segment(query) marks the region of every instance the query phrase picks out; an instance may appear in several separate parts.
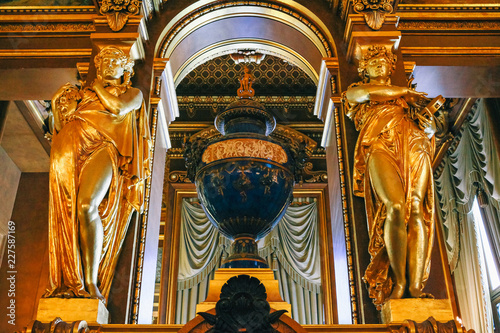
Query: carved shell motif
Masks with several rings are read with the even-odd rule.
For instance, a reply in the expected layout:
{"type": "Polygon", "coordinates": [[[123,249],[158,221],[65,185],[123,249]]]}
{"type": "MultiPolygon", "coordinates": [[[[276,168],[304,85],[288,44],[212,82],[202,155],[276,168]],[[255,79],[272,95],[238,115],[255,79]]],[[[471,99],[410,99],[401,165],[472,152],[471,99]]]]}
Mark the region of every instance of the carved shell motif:
{"type": "Polygon", "coordinates": [[[100,10],[101,14],[106,15],[108,24],[113,31],[118,31],[122,29],[125,25],[127,21],[129,16],[135,15],[139,13],[139,8],[140,4],[139,0],[103,0],[101,6],[100,10]]]}
{"type": "Polygon", "coordinates": [[[377,30],[381,28],[385,20],[386,14],[390,14],[393,10],[391,0],[354,0],[353,9],[356,13],[363,14],[366,22],[371,29],[377,30]]]}

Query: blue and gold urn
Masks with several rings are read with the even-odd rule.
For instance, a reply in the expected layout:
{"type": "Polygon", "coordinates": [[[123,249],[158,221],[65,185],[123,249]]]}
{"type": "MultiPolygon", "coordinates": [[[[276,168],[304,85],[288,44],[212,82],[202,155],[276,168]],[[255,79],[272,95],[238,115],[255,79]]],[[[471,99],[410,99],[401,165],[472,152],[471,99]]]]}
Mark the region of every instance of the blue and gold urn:
{"type": "Polygon", "coordinates": [[[265,260],[258,255],[257,241],[265,236],[273,229],[283,216],[293,197],[293,189],[295,176],[307,158],[307,143],[296,139],[288,139],[284,136],[279,140],[270,137],[276,126],[275,118],[259,103],[253,100],[242,84],[238,93],[240,99],[230,105],[215,118],[215,126],[220,135],[208,135],[209,131],[195,135],[185,144],[185,155],[188,177],[195,183],[199,199],[209,219],[223,235],[232,240],[231,254],[223,264],[222,268],[263,268],[268,266],[265,260]]]}

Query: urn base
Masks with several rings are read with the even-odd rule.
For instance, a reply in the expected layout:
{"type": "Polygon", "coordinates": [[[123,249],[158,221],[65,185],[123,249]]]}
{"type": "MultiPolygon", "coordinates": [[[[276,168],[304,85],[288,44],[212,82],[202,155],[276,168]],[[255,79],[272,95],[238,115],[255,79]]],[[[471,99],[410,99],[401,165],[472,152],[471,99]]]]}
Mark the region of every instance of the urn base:
{"type": "Polygon", "coordinates": [[[231,254],[222,264],[221,268],[267,268],[269,267],[266,261],[258,255],[258,245],[253,237],[245,236],[240,236],[235,238],[231,246],[231,254]]]}

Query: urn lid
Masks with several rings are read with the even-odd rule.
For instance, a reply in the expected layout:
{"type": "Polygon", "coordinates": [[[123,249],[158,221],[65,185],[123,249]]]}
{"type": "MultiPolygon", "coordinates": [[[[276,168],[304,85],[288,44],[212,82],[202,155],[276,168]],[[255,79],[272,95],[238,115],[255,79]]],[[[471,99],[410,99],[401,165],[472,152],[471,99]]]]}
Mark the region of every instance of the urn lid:
{"type": "Polygon", "coordinates": [[[274,116],[265,110],[264,106],[258,102],[248,98],[242,98],[232,103],[222,112],[216,116],[215,122],[215,126],[220,133],[224,135],[233,133],[246,132],[262,134],[267,136],[273,132],[276,126],[276,122],[274,116]]]}
{"type": "Polygon", "coordinates": [[[244,74],[240,80],[240,86],[237,92],[239,99],[232,103],[222,112],[217,115],[215,121],[215,126],[222,135],[237,133],[254,133],[268,135],[272,133],[276,126],[276,122],[274,116],[265,110],[265,107],[260,103],[252,99],[255,93],[252,85],[254,81],[253,76],[245,65],[244,70],[244,74]]]}

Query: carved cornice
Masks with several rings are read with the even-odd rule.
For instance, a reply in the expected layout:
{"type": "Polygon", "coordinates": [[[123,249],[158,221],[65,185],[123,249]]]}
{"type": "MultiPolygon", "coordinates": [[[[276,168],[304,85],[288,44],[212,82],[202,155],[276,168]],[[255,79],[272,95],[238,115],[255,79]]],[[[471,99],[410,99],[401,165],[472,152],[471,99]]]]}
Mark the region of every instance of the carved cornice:
{"type": "Polygon", "coordinates": [[[91,32],[95,31],[95,27],[93,23],[37,23],[33,24],[29,23],[28,24],[20,23],[13,23],[9,24],[0,24],[0,32],[21,32],[25,33],[52,32],[91,32]]]}
{"type": "Polygon", "coordinates": [[[410,56],[437,56],[441,57],[452,56],[485,56],[489,57],[494,56],[500,56],[500,47],[420,47],[401,47],[401,51],[403,55],[410,56]]]}
{"type": "Polygon", "coordinates": [[[68,58],[90,58],[92,50],[90,49],[18,49],[16,50],[0,50],[0,58],[25,58],[23,57],[32,58],[61,58],[59,57],[68,58]]]}
{"type": "Polygon", "coordinates": [[[120,31],[124,27],[127,22],[129,17],[139,14],[140,4],[140,0],[103,0],[101,4],[100,11],[101,14],[106,16],[109,27],[114,31],[120,31]]]}
{"type": "MultiPolygon", "coordinates": [[[[315,96],[257,96],[252,99],[260,103],[271,104],[280,104],[284,103],[301,104],[307,104],[315,102],[315,96]]],[[[190,103],[209,104],[216,103],[225,104],[229,104],[237,100],[238,98],[234,96],[178,96],[178,103],[186,104],[190,103]]]]}
{"type": "Polygon", "coordinates": [[[442,21],[432,20],[428,21],[420,20],[401,20],[398,25],[398,30],[482,30],[480,31],[489,30],[500,30],[500,21],[478,21],[474,20],[458,21],[442,21]]]}
{"type": "Polygon", "coordinates": [[[17,6],[2,6],[0,9],[0,13],[11,14],[29,14],[42,13],[51,14],[82,13],[95,13],[95,6],[35,6],[31,7],[17,6]]]}
{"type": "Polygon", "coordinates": [[[396,11],[436,11],[440,12],[445,11],[456,11],[460,12],[469,11],[496,11],[500,10],[500,4],[399,4],[396,11]]]}
{"type": "Polygon", "coordinates": [[[286,14],[294,18],[299,20],[311,29],[314,34],[316,35],[323,45],[327,54],[327,57],[334,57],[333,53],[328,41],[318,27],[303,15],[292,8],[280,3],[280,4],[262,1],[246,1],[222,1],[202,6],[193,11],[173,28],[163,40],[161,43],[161,51],[158,57],[164,57],[168,46],[174,39],[180,31],[190,23],[199,17],[220,9],[239,6],[257,6],[280,11],[281,13],[286,14]]]}

